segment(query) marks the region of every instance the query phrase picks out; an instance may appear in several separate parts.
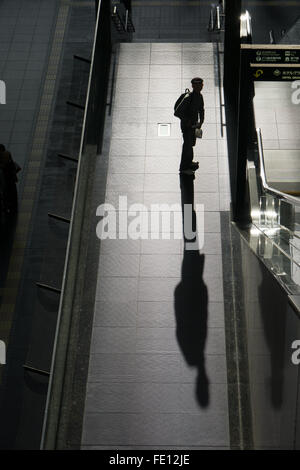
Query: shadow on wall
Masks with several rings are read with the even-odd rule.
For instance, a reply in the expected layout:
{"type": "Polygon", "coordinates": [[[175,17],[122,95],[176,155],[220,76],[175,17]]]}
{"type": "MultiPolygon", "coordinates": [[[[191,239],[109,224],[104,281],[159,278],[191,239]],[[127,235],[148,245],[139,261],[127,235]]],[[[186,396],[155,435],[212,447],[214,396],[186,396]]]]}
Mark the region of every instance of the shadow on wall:
{"type": "MultiPolygon", "coordinates": [[[[209,382],[205,368],[205,356],[204,352],[207,334],[208,302],[208,293],[207,288],[203,280],[203,275],[205,256],[200,254],[199,249],[187,249],[187,244],[185,243],[184,255],[182,264],[181,281],[176,287],[174,295],[174,303],[176,322],[176,337],[186,362],[189,366],[197,368],[196,396],[198,402],[201,407],[207,407],[209,403],[209,382]]],[[[182,176],[180,179],[181,190],[182,210],[185,204],[191,204],[194,208],[194,200],[193,177],[189,176],[182,176]]],[[[191,221],[193,232],[196,232],[196,215],[193,208],[192,212],[193,216],[191,221]]]]}

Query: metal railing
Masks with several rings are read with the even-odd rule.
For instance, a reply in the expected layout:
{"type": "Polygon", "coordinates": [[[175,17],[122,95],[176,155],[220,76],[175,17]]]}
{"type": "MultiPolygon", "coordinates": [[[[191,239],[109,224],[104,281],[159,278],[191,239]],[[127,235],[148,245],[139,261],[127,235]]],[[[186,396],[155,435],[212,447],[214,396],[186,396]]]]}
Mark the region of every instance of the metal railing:
{"type": "Polygon", "coordinates": [[[224,32],[224,29],[222,29],[224,21],[225,13],[225,2],[219,2],[219,5],[212,5],[211,7],[209,19],[208,28],[207,28],[209,32],[224,32]]]}
{"type": "Polygon", "coordinates": [[[106,106],[106,96],[111,49],[110,48],[110,5],[109,0],[100,0],[98,6],[89,79],[85,107],[75,186],[64,270],[52,357],[48,389],[40,447],[42,449],[56,449],[58,432],[60,424],[63,394],[65,383],[68,355],[68,346],[75,314],[74,299],[83,288],[78,280],[78,272],[80,260],[83,255],[82,240],[82,229],[86,215],[86,199],[90,184],[89,178],[92,164],[101,147],[106,106]]]}
{"type": "Polygon", "coordinates": [[[265,168],[264,157],[262,137],[261,128],[256,128],[258,146],[259,160],[259,174],[264,192],[266,192],[285,200],[290,203],[294,205],[300,206],[300,198],[295,197],[287,194],[268,185],[267,181],[265,168]]]}

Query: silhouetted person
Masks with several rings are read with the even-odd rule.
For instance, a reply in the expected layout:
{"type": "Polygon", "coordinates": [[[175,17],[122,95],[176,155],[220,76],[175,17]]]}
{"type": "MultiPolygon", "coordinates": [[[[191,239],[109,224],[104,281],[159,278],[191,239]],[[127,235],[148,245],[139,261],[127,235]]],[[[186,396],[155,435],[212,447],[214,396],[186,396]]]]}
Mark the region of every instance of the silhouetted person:
{"type": "MultiPolygon", "coordinates": [[[[192,367],[196,367],[198,371],[196,387],[196,394],[199,404],[204,407],[208,405],[209,401],[209,383],[205,369],[205,356],[204,352],[207,334],[208,301],[208,293],[207,288],[203,280],[203,273],[205,256],[199,253],[198,249],[185,249],[182,265],[181,280],[175,290],[175,304],[176,332],[177,340],[187,364],[192,367]]],[[[180,177],[182,200],[182,206],[189,204],[193,205],[193,179],[188,176],[183,175],[180,177]]],[[[194,210],[189,222],[191,225],[189,232],[196,232],[196,219],[194,210]]]]}
{"type": "MultiPolygon", "coordinates": [[[[198,164],[193,161],[193,146],[195,146],[196,141],[195,128],[201,128],[204,121],[205,112],[204,109],[204,101],[201,92],[203,85],[203,79],[198,77],[191,79],[193,91],[187,99],[186,97],[187,103],[185,107],[184,115],[181,119],[181,128],[183,136],[183,143],[180,167],[180,172],[188,174],[191,174],[193,170],[198,169],[198,164]]],[[[182,94],[175,104],[175,108],[180,101],[181,101],[185,94],[182,94]]]]}
{"type": "Polygon", "coordinates": [[[2,209],[8,214],[12,214],[17,212],[18,206],[17,193],[16,182],[18,181],[16,173],[17,173],[17,168],[15,164],[9,151],[7,151],[4,145],[0,143],[0,163],[2,194],[3,202],[2,200],[3,205],[2,209]]]}

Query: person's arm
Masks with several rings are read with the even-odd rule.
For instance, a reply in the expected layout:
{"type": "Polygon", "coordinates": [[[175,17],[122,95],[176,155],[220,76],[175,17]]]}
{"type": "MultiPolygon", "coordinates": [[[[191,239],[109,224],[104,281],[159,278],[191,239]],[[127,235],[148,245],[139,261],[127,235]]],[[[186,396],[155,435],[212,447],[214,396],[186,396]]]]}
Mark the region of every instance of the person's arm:
{"type": "Polygon", "coordinates": [[[201,100],[199,111],[199,115],[200,127],[200,129],[204,121],[205,115],[204,102],[202,94],[201,96],[200,94],[201,100]]]}

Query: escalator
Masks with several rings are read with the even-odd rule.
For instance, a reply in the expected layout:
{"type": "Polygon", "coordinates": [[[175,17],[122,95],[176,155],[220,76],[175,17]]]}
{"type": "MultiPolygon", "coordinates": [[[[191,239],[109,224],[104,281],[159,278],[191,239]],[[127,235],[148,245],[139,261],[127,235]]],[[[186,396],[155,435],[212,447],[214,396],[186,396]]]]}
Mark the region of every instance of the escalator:
{"type": "Polygon", "coordinates": [[[238,228],[241,249],[240,254],[241,260],[240,275],[242,279],[242,294],[245,319],[245,329],[239,330],[239,334],[244,334],[247,351],[246,367],[249,375],[249,406],[251,410],[253,445],[255,449],[300,449],[299,367],[293,358],[295,346],[300,337],[300,198],[283,192],[273,187],[266,176],[262,132],[257,128],[257,148],[254,152],[254,158],[247,161],[247,176],[252,223],[243,228],[238,228]]]}
{"type": "Polygon", "coordinates": [[[265,166],[265,159],[261,129],[257,128],[258,150],[258,159],[256,168],[254,162],[248,162],[248,180],[250,192],[252,227],[249,241],[252,247],[256,249],[259,256],[263,253],[264,259],[269,268],[285,288],[290,295],[300,295],[299,271],[300,265],[300,198],[281,191],[268,182],[265,166]]]}

